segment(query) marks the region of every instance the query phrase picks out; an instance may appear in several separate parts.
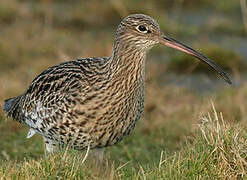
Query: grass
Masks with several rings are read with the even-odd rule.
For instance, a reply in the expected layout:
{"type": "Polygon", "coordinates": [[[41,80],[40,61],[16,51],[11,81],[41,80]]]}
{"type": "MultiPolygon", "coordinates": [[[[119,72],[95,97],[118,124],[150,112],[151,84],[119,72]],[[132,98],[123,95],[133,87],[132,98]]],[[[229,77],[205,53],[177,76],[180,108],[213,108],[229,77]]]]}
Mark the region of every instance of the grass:
{"type": "Polygon", "coordinates": [[[145,151],[146,145],[137,143],[143,142],[138,138],[138,134],[131,138],[139,139],[134,142],[139,148],[140,152],[138,153],[137,147],[134,147],[135,151],[131,152],[133,142],[129,142],[127,146],[122,145],[122,149],[118,147],[118,152],[114,152],[115,146],[112,153],[120,157],[128,156],[129,160],[121,162],[121,158],[113,157],[108,153],[104,165],[96,166],[88,161],[82,164],[85,154],[75,151],[66,149],[52,156],[35,160],[29,158],[19,162],[11,162],[1,161],[0,176],[4,179],[35,179],[39,177],[42,179],[103,179],[129,179],[161,179],[192,179],[203,178],[208,179],[223,178],[227,177],[231,179],[245,179],[247,176],[247,158],[246,153],[247,143],[246,131],[238,125],[233,126],[224,121],[222,113],[218,113],[213,105],[211,112],[202,116],[200,121],[196,126],[192,135],[185,137],[183,143],[179,145],[181,149],[175,152],[170,152],[166,149],[161,149],[158,151],[145,151]],[[139,161],[146,158],[146,162],[139,161]],[[155,152],[157,157],[149,157],[154,156],[155,152]],[[129,156],[124,153],[129,153],[129,156]]]}
{"type": "MultiPolygon", "coordinates": [[[[80,57],[107,56],[111,53],[114,31],[121,18],[131,13],[145,13],[154,17],[160,24],[162,30],[176,39],[187,42],[214,60],[231,74],[233,79],[242,76],[246,68],[245,58],[237,52],[210,40],[213,35],[221,36],[221,38],[230,37],[244,38],[240,9],[238,1],[232,0],[227,3],[209,0],[191,1],[166,1],[160,0],[150,1],[146,0],[142,1],[135,0],[102,2],[94,1],[77,1],[69,2],[60,0],[38,1],[9,0],[0,2],[0,74],[0,82],[1,86],[0,95],[0,179],[136,179],[246,179],[246,133],[247,125],[246,121],[247,103],[246,83],[230,87],[222,84],[217,91],[209,92],[205,95],[185,87],[175,85],[164,80],[169,73],[189,74],[203,73],[207,77],[208,68],[194,63],[191,57],[160,47],[155,48],[150,52],[147,63],[146,96],[145,113],[133,133],[122,142],[106,149],[105,161],[103,165],[96,165],[90,161],[90,157],[82,164],[85,153],[69,149],[65,149],[49,157],[44,157],[44,147],[41,136],[36,135],[30,139],[26,139],[28,128],[16,122],[6,118],[2,109],[4,99],[20,94],[26,89],[34,77],[48,67],[64,61],[80,57]],[[203,22],[195,23],[189,18],[182,18],[183,14],[191,11],[195,14],[200,14],[201,10],[208,11],[208,16],[202,18],[203,22]],[[212,107],[211,101],[216,105],[212,107]],[[173,16],[174,12],[177,16],[173,16]]],[[[207,81],[203,80],[206,89],[207,81]]]]}

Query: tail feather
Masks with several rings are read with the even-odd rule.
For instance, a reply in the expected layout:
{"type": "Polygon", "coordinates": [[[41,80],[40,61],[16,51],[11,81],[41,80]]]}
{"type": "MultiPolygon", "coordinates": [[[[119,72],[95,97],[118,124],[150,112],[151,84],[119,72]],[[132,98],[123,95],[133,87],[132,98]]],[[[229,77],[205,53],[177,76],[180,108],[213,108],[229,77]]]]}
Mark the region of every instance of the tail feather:
{"type": "Polygon", "coordinates": [[[20,99],[20,96],[16,97],[10,98],[6,100],[5,99],[4,110],[6,112],[7,116],[13,117],[13,113],[14,115],[16,111],[16,108],[20,99]]]}

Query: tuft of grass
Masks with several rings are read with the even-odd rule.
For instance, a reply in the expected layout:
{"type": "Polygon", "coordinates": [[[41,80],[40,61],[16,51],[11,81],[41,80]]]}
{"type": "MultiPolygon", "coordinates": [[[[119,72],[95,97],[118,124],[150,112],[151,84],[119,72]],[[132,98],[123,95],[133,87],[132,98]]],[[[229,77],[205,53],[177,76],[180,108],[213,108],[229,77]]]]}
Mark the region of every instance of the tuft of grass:
{"type": "Polygon", "coordinates": [[[183,150],[174,154],[173,156],[165,156],[163,152],[159,165],[159,169],[161,172],[163,178],[174,179],[193,179],[198,178],[213,179],[217,178],[241,179],[245,179],[247,176],[247,154],[246,156],[247,142],[246,131],[241,128],[237,125],[232,126],[224,121],[222,113],[217,113],[213,104],[212,112],[202,116],[201,121],[198,125],[199,129],[196,129],[194,136],[188,140],[183,150]]]}
{"type": "Polygon", "coordinates": [[[217,170],[219,177],[223,177],[238,178],[246,178],[247,164],[247,154],[246,156],[247,149],[246,132],[239,125],[231,126],[224,121],[222,113],[217,113],[214,106],[213,104],[213,111],[205,116],[201,117],[201,123],[199,124],[200,136],[205,142],[203,147],[209,150],[211,163],[209,165],[213,165],[217,170]]]}

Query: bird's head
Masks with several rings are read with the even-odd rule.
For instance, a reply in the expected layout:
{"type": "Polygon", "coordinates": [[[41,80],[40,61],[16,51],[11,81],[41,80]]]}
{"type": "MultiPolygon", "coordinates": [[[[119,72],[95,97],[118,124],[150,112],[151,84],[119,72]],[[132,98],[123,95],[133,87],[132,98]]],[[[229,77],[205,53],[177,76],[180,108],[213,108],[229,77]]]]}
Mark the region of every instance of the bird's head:
{"type": "Polygon", "coordinates": [[[136,48],[141,50],[145,50],[149,49],[154,45],[159,43],[160,31],[160,29],[158,23],[153,19],[149,16],[141,14],[132,14],[134,15],[130,15],[123,19],[118,27],[116,35],[117,40],[124,42],[126,45],[135,47],[136,48]]]}
{"type": "Polygon", "coordinates": [[[118,27],[116,34],[116,43],[122,43],[125,48],[133,47],[141,51],[146,51],[152,47],[156,44],[161,44],[178,50],[195,57],[212,67],[216,71],[223,77],[225,81],[231,84],[231,81],[227,74],[213,61],[207,57],[197,51],[186,45],[174,39],[169,37],[162,32],[158,24],[154,19],[149,16],[142,14],[132,14],[123,19],[118,27]]]}

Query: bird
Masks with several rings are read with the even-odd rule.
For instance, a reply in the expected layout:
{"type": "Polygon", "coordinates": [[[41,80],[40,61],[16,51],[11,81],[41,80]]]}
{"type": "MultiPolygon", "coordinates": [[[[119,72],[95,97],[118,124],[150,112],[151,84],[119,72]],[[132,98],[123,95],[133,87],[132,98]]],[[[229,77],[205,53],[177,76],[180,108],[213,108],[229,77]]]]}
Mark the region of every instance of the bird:
{"type": "Polygon", "coordinates": [[[141,14],[131,14],[124,18],[118,26],[115,35],[115,39],[111,55],[107,57],[80,58],[64,62],[46,69],[33,80],[28,88],[21,95],[5,100],[4,107],[7,116],[30,128],[26,138],[30,138],[36,133],[42,136],[45,144],[46,153],[51,154],[57,151],[59,146],[68,145],[77,150],[84,150],[88,148],[99,150],[99,154],[103,154],[104,149],[119,142],[132,132],[136,124],[141,117],[144,111],[145,89],[145,70],[146,54],[154,45],[159,44],[176,49],[185,53],[193,56],[207,64],[220,74],[227,83],[232,84],[228,74],[212,60],[186,45],[168,36],[160,30],[160,26],[154,19],[147,15],[141,14]]]}

